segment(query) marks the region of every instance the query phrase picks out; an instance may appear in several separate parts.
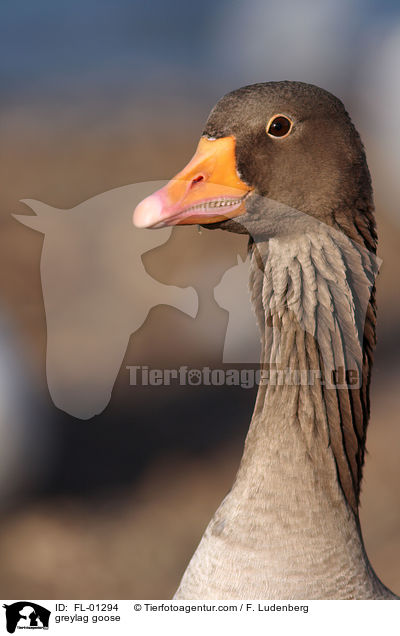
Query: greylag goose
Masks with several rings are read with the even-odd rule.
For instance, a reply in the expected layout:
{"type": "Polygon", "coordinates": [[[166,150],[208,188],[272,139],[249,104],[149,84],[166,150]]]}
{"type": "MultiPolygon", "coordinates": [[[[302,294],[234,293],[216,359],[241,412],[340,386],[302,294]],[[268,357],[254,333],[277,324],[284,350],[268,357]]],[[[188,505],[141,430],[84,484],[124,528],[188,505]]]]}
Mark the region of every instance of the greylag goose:
{"type": "Polygon", "coordinates": [[[193,224],[248,234],[251,259],[250,291],[261,334],[263,372],[242,459],[233,487],[210,522],[175,595],[179,599],[395,599],[374,572],[365,551],[358,514],[360,485],[369,412],[369,385],[374,346],[376,316],[374,294],[376,236],[371,183],[362,142],[341,101],[320,88],[302,83],[285,81],[249,85],[225,95],[211,111],[196,153],[188,165],[166,186],[143,200],[135,209],[133,222],[139,227],[156,228],[171,225],[193,224]],[[284,372],[284,380],[276,380],[278,371],[284,372]]]}

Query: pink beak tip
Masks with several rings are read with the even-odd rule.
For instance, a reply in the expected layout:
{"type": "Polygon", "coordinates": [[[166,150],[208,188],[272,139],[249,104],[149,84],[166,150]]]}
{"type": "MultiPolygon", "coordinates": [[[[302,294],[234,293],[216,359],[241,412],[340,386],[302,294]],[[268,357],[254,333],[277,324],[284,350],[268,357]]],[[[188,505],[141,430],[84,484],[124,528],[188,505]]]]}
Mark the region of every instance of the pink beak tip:
{"type": "Polygon", "coordinates": [[[133,223],[136,227],[141,229],[148,228],[160,222],[163,207],[161,199],[156,192],[140,202],[135,209],[133,215],[133,223]]]}

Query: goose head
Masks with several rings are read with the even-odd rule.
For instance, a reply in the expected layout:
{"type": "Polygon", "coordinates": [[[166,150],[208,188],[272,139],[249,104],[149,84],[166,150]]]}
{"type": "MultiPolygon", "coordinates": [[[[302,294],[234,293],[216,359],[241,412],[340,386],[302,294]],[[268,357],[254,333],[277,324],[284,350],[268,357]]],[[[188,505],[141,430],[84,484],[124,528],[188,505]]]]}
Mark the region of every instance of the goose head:
{"type": "MultiPolygon", "coordinates": [[[[211,111],[194,157],[167,185],[142,201],[135,210],[133,219],[136,227],[157,228],[169,225],[199,224],[210,229],[219,228],[256,237],[265,238],[284,236],[306,231],[310,224],[318,222],[334,225],[341,214],[356,207],[366,209],[372,207],[370,178],[361,140],[341,101],[325,90],[306,83],[283,81],[255,84],[241,88],[225,95],[211,111]]],[[[343,226],[345,231],[348,225],[345,213],[343,226]]]]}

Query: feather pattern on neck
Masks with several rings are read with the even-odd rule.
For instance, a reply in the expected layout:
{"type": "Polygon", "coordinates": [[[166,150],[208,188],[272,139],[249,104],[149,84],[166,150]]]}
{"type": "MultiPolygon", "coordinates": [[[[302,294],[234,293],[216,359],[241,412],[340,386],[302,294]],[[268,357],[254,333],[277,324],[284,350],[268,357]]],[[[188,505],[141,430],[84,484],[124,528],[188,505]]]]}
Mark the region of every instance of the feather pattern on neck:
{"type": "Polygon", "coordinates": [[[234,485],[211,521],[181,583],[176,598],[393,598],[371,569],[364,549],[358,518],[358,499],[368,414],[367,398],[371,355],[375,333],[375,312],[371,298],[377,267],[376,257],[335,229],[322,225],[317,232],[253,243],[250,285],[263,343],[262,363],[267,381],[261,384],[240,467],[234,485]],[[341,368],[353,372],[354,386],[344,380],[340,383],[332,374],[341,368]],[[309,381],[310,372],[314,372],[314,381],[309,381]]]}
{"type": "Polygon", "coordinates": [[[284,239],[273,238],[268,242],[254,243],[252,253],[252,298],[263,339],[263,366],[269,370],[269,381],[260,393],[257,408],[266,408],[266,401],[271,405],[277,393],[296,392],[298,404],[298,420],[311,449],[313,433],[316,426],[326,428],[337,466],[339,482],[347,500],[356,515],[357,510],[368,413],[368,392],[371,358],[365,350],[372,351],[375,341],[374,282],[378,266],[375,255],[337,230],[320,223],[317,230],[284,239]],[[314,409],[319,406],[322,413],[318,421],[314,414],[311,427],[309,415],[304,413],[305,404],[314,409]],[[282,387],[282,383],[298,385],[282,387]]]}

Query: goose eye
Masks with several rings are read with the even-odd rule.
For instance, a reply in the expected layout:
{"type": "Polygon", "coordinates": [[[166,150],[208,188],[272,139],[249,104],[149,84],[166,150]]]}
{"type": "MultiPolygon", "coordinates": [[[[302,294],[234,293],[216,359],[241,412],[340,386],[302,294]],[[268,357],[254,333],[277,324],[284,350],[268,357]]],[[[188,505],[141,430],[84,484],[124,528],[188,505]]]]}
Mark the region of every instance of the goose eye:
{"type": "Polygon", "coordinates": [[[288,135],[292,127],[292,122],[286,117],[282,115],[277,115],[272,118],[266,127],[268,135],[275,137],[280,137],[280,138],[284,137],[288,135]]]}

